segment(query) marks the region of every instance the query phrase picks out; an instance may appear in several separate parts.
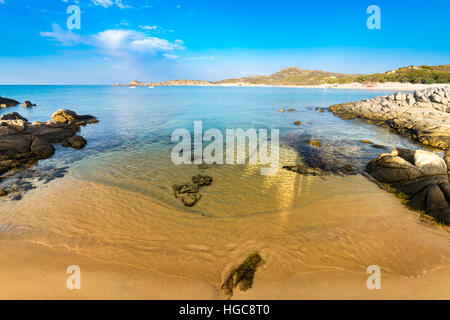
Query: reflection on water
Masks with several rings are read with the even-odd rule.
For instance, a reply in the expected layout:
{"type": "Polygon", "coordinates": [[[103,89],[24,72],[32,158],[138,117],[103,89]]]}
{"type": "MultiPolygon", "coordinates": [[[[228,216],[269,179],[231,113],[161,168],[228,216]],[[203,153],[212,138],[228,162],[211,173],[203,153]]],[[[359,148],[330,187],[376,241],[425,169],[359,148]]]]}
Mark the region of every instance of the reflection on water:
{"type": "Polygon", "coordinates": [[[383,151],[360,144],[359,140],[369,140],[389,148],[398,146],[417,148],[412,142],[392,134],[387,129],[337,118],[328,112],[320,113],[308,107],[327,107],[331,104],[368,98],[387,92],[280,88],[139,88],[132,90],[122,87],[13,86],[0,88],[10,97],[20,100],[30,100],[39,105],[34,108],[17,110],[31,121],[47,120],[56,109],[63,107],[71,109],[80,114],[91,114],[100,118],[100,123],[84,127],[81,133],[88,141],[86,149],[80,151],[58,148],[54,157],[41,162],[38,166],[68,167],[66,177],[29,192],[20,202],[3,201],[0,217],[0,238],[14,239],[72,251],[109,262],[131,265],[189,278],[202,278],[217,284],[224,270],[239,261],[251,251],[258,250],[266,262],[262,270],[268,279],[282,279],[299,272],[326,269],[342,269],[360,272],[372,264],[378,264],[384,269],[406,276],[414,276],[428,270],[448,264],[450,256],[450,237],[447,229],[421,223],[418,214],[410,211],[393,195],[380,190],[361,176],[331,176],[323,178],[302,175],[282,169],[274,176],[261,176],[257,165],[221,165],[202,170],[195,165],[174,166],[170,159],[170,134],[177,128],[193,129],[193,120],[202,120],[204,131],[208,128],[278,128],[283,141],[280,151],[280,167],[300,163],[304,160],[289,137],[310,137],[324,141],[322,157],[340,156],[357,168],[383,151]],[[212,175],[214,183],[201,189],[203,197],[194,208],[186,208],[173,197],[171,184],[189,181],[192,176],[201,172],[212,175]],[[286,107],[295,108],[296,112],[277,112],[286,107]],[[292,124],[298,119],[304,123],[299,127],[292,124]]]}

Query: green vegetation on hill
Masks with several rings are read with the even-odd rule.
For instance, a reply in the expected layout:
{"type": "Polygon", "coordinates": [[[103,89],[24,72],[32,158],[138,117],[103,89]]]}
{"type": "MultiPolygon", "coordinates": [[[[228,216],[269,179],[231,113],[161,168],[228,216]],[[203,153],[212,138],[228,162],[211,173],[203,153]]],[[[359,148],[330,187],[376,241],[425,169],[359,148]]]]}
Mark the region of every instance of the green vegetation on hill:
{"type": "Polygon", "coordinates": [[[216,82],[216,84],[231,83],[236,83],[276,85],[308,85],[330,83],[336,80],[352,77],[353,79],[358,75],[352,75],[328,72],[317,70],[304,70],[294,67],[289,67],[269,76],[255,76],[233,79],[227,79],[216,82]]]}
{"type": "Polygon", "coordinates": [[[401,68],[381,74],[382,73],[378,73],[369,75],[359,76],[357,79],[358,82],[394,82],[417,83],[429,84],[438,83],[450,83],[450,65],[446,65],[430,66],[424,65],[418,67],[412,66],[401,68]]]}
{"type": "Polygon", "coordinates": [[[362,83],[367,82],[395,82],[418,83],[430,84],[437,83],[450,83],[450,65],[446,65],[430,66],[425,65],[417,67],[412,66],[401,68],[383,73],[379,73],[367,75],[358,75],[334,73],[322,71],[308,70],[303,70],[293,67],[284,69],[270,76],[255,76],[236,79],[228,79],[216,82],[217,84],[228,83],[258,84],[275,85],[306,85],[333,84],[337,83],[342,84],[347,83],[358,82],[362,83]]]}

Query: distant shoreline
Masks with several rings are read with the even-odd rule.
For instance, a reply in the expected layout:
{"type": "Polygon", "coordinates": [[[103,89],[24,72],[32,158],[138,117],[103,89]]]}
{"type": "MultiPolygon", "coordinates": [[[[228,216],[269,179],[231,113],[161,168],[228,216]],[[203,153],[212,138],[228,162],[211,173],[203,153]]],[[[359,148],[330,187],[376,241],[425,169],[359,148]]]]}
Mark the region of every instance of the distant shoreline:
{"type": "Polygon", "coordinates": [[[138,85],[128,84],[114,84],[114,86],[127,87],[178,87],[184,86],[201,87],[262,87],[285,88],[311,88],[334,89],[368,90],[382,90],[405,91],[421,90],[422,89],[434,87],[450,87],[450,84],[418,84],[394,82],[387,82],[385,83],[379,83],[368,86],[361,83],[333,84],[309,85],[266,85],[252,84],[232,83],[210,84],[142,84],[138,85]]]}

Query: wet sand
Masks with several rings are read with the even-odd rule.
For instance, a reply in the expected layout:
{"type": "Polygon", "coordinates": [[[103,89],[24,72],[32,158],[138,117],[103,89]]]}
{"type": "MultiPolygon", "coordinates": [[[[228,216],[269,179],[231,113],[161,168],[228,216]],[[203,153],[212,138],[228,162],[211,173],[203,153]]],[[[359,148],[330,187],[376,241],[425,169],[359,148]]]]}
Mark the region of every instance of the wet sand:
{"type": "MultiPolygon", "coordinates": [[[[316,177],[302,177],[292,172],[283,172],[280,179],[292,179],[292,191],[284,185],[284,198],[279,202],[287,205],[276,212],[237,216],[229,215],[204,215],[190,212],[176,204],[172,205],[140,193],[100,183],[78,179],[71,175],[31,191],[20,201],[3,201],[0,211],[0,298],[67,298],[82,299],[87,298],[154,299],[173,298],[211,299],[225,298],[220,290],[220,285],[231,268],[242,262],[249,253],[257,250],[265,261],[256,273],[253,289],[243,293],[236,290],[233,298],[298,299],[369,299],[373,298],[394,299],[450,298],[450,231],[448,227],[421,221],[420,214],[407,209],[396,196],[385,192],[361,176],[320,178],[316,177]],[[82,276],[82,289],[70,291],[65,286],[67,265],[80,265],[82,276]],[[382,269],[381,290],[368,290],[366,268],[375,264],[382,269]],[[291,207],[288,201],[299,185],[305,187],[305,182],[308,187],[301,205],[291,207]],[[332,189],[340,190],[336,193],[323,191],[332,189]]],[[[208,201],[217,202],[221,195],[215,192],[214,183],[199,205],[199,211],[208,206],[208,201]]]]}

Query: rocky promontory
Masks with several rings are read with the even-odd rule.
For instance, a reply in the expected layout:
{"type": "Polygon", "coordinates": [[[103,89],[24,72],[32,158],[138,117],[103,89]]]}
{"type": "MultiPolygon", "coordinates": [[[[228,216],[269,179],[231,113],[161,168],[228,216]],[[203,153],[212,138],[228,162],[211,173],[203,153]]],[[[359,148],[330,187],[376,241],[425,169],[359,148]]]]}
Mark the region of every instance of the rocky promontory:
{"type": "Polygon", "coordinates": [[[2,97],[1,97],[0,98],[0,108],[6,108],[19,105],[21,103],[17,101],[16,100],[2,97]]]}
{"type": "Polygon", "coordinates": [[[35,122],[31,123],[25,118],[16,112],[9,113],[0,117],[0,174],[2,174],[0,181],[11,175],[10,170],[14,174],[35,164],[38,160],[47,158],[53,155],[55,151],[54,144],[61,144],[66,147],[72,147],[78,149],[82,148],[87,144],[86,140],[77,134],[81,126],[90,123],[99,122],[94,116],[79,116],[74,112],[66,109],[62,109],[55,112],[52,116],[52,120],[45,122],[35,122]]]}
{"type": "Polygon", "coordinates": [[[384,153],[369,163],[366,170],[371,176],[381,183],[383,187],[391,188],[407,197],[409,205],[416,210],[423,211],[437,219],[440,222],[450,226],[450,174],[449,170],[450,166],[450,152],[443,158],[432,152],[421,150],[416,151],[407,149],[397,148],[388,154],[384,153]]]}
{"type": "Polygon", "coordinates": [[[351,102],[329,106],[329,111],[344,119],[351,119],[358,118],[365,119],[378,125],[386,125],[395,130],[400,134],[425,145],[440,149],[447,150],[450,146],[450,87],[430,88],[422,90],[418,90],[411,93],[398,92],[391,95],[381,96],[357,102],[351,102]]]}

